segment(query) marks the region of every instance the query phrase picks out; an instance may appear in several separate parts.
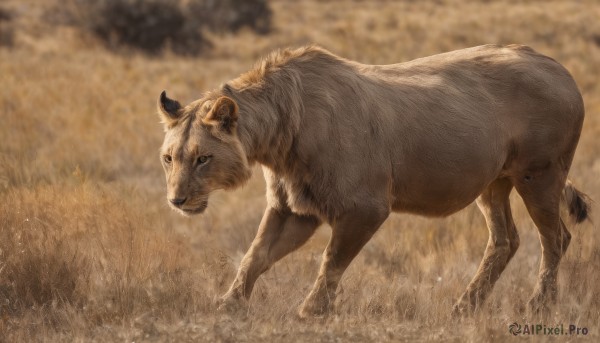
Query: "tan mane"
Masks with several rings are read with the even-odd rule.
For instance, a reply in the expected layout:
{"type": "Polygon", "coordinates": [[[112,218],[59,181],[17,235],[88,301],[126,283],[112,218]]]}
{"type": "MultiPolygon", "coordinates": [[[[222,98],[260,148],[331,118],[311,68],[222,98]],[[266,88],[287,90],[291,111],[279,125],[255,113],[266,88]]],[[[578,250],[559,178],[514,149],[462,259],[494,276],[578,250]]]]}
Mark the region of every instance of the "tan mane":
{"type": "Polygon", "coordinates": [[[284,66],[317,58],[321,58],[332,61],[341,61],[342,59],[323,48],[316,45],[310,45],[294,49],[292,48],[280,49],[272,52],[262,59],[257,62],[252,69],[244,73],[237,78],[228,83],[236,89],[242,89],[263,84],[266,78],[273,73],[279,70],[284,66]]]}

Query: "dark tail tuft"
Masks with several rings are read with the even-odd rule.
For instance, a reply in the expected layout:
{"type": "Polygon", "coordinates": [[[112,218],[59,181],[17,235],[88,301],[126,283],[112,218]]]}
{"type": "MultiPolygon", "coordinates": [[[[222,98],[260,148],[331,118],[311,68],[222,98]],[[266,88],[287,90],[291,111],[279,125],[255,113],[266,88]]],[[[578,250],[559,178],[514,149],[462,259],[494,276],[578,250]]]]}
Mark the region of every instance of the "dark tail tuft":
{"type": "Polygon", "coordinates": [[[567,180],[565,187],[563,191],[563,197],[568,207],[570,216],[574,219],[576,223],[580,223],[589,218],[591,210],[591,199],[585,194],[574,187],[571,181],[567,180]]]}

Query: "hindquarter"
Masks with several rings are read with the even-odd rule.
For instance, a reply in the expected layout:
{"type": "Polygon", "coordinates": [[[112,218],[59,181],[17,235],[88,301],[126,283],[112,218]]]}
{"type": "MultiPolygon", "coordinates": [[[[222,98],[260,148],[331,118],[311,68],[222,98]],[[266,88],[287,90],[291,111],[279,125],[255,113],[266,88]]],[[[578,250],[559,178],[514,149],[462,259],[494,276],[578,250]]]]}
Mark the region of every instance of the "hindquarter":
{"type": "Polygon", "coordinates": [[[476,89],[468,85],[460,85],[460,92],[453,88],[456,84],[448,83],[447,87],[419,90],[419,94],[412,94],[413,102],[419,101],[418,106],[413,106],[410,113],[397,113],[398,123],[395,128],[398,137],[391,153],[394,178],[394,210],[412,212],[427,215],[448,215],[461,209],[473,201],[494,180],[504,177],[519,181],[533,173],[540,173],[552,166],[558,166],[566,178],[579,137],[583,120],[583,104],[577,88],[569,76],[558,71],[555,73],[525,75],[520,79],[506,79],[503,86],[495,82],[490,83],[479,80],[482,86],[476,89]]]}

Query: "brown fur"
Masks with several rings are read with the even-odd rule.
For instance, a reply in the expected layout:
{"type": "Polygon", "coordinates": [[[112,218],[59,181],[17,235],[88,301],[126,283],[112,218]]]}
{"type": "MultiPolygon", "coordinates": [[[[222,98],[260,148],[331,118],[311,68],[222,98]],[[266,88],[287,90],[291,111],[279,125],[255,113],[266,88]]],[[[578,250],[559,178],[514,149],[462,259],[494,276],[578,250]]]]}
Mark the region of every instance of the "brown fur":
{"type": "Polygon", "coordinates": [[[483,300],[520,244],[507,199],[513,187],[519,192],[540,232],[543,254],[538,284],[531,302],[533,309],[541,309],[556,296],[556,274],[559,261],[571,238],[557,211],[563,188],[573,216],[579,221],[585,219],[589,206],[581,193],[565,183],[584,120],[583,100],[572,77],[561,65],[527,47],[486,45],[442,54],[394,65],[366,65],[341,58],[315,46],[273,53],[252,70],[184,108],[164,96],[159,101],[159,109],[167,129],[162,155],[172,156],[172,163],[164,163],[170,199],[187,199],[177,207],[189,214],[204,211],[209,192],[217,188],[233,188],[248,180],[252,163],[261,163],[266,180],[268,205],[256,238],[242,262],[238,274],[224,300],[224,307],[235,306],[249,297],[256,279],[272,264],[304,243],[323,221],[332,225],[332,238],[324,254],[320,274],[300,313],[304,315],[325,313],[330,309],[341,274],[391,211],[416,213],[428,216],[447,216],[476,200],[487,221],[491,236],[480,269],[454,309],[458,313],[474,311],[483,300]],[[208,163],[198,165],[198,157],[210,156],[208,163]]]}

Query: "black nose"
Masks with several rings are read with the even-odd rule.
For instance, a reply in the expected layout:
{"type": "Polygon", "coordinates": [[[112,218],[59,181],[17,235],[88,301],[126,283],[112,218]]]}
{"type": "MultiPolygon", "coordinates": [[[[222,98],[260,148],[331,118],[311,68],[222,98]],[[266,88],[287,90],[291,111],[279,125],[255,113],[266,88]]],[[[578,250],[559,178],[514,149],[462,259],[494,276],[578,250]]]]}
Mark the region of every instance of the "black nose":
{"type": "Polygon", "coordinates": [[[176,206],[180,206],[180,205],[184,204],[187,199],[185,198],[176,198],[172,199],[169,199],[169,200],[172,204],[176,206]]]}

